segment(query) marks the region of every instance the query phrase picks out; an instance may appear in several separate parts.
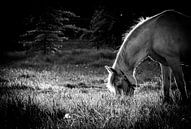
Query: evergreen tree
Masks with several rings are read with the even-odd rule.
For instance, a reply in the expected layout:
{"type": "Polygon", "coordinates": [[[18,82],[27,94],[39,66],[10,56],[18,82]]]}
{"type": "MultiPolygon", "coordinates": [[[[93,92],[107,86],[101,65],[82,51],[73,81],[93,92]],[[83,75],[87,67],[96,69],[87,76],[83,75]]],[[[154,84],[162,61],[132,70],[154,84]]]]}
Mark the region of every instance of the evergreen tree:
{"type": "Polygon", "coordinates": [[[71,31],[75,32],[75,31],[74,27],[71,26],[76,26],[71,24],[71,20],[76,18],[80,18],[75,13],[68,11],[59,10],[53,9],[48,9],[50,10],[46,11],[40,15],[35,17],[33,16],[27,19],[26,26],[27,29],[25,33],[21,35],[21,39],[20,43],[21,43],[32,52],[35,51],[43,51],[44,54],[49,54],[47,53],[58,51],[58,50],[62,45],[63,41],[68,40],[70,35],[69,33],[67,36],[67,32],[70,28],[71,31]]]}
{"type": "Polygon", "coordinates": [[[90,39],[96,43],[96,47],[98,48],[103,45],[112,46],[114,46],[118,43],[116,42],[120,42],[118,36],[119,38],[119,34],[116,35],[116,34],[118,27],[119,23],[118,25],[119,20],[108,11],[107,11],[103,8],[98,8],[94,13],[92,18],[90,22],[90,28],[92,32],[92,38],[90,39]]]}

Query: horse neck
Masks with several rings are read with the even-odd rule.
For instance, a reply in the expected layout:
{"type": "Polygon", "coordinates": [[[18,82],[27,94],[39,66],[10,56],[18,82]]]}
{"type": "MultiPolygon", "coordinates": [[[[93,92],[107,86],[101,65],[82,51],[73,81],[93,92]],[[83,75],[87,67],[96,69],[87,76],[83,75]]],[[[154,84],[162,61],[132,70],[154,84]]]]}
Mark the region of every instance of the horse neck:
{"type": "Polygon", "coordinates": [[[122,71],[128,76],[133,74],[133,68],[131,64],[127,61],[127,56],[123,55],[124,53],[122,51],[118,51],[120,52],[118,53],[115,61],[112,67],[113,68],[114,68],[119,74],[121,70],[122,71]]]}
{"type": "MultiPolygon", "coordinates": [[[[124,73],[128,75],[132,75],[133,74],[134,66],[135,68],[135,63],[136,61],[132,55],[133,52],[134,54],[134,49],[131,48],[133,47],[135,42],[132,43],[132,40],[136,40],[136,38],[132,38],[130,37],[126,39],[121,46],[118,53],[115,61],[113,65],[113,67],[116,71],[120,71],[120,70],[124,72],[124,73]]],[[[132,35],[134,36],[133,33],[132,35]]]]}
{"type": "Polygon", "coordinates": [[[130,33],[128,38],[126,38],[126,42],[125,40],[120,48],[115,61],[112,67],[117,71],[122,71],[128,76],[132,77],[133,75],[134,69],[141,60],[142,56],[141,53],[146,50],[145,49],[149,48],[149,41],[148,43],[150,37],[149,34],[151,34],[152,29],[151,29],[154,22],[146,22],[136,28],[130,33]],[[138,56],[134,56],[137,55],[138,53],[138,56]],[[142,46],[144,47],[139,47],[142,46]]]}
{"type": "Polygon", "coordinates": [[[125,63],[123,59],[118,55],[112,67],[113,68],[119,73],[121,73],[121,71],[124,73],[128,80],[131,84],[136,84],[136,81],[133,75],[133,70],[135,69],[131,66],[125,63]]]}

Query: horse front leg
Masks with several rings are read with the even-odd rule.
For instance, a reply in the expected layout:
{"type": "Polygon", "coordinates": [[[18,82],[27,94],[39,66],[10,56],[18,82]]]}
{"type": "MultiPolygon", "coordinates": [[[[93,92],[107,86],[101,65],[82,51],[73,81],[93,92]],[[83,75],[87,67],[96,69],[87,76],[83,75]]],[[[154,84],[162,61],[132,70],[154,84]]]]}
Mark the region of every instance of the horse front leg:
{"type": "Polygon", "coordinates": [[[171,70],[169,66],[166,66],[160,63],[161,71],[162,85],[163,92],[164,98],[164,102],[169,102],[167,103],[171,102],[170,103],[172,102],[172,98],[170,96],[171,80],[171,70]]]}
{"type": "Polygon", "coordinates": [[[181,68],[179,60],[175,59],[169,59],[168,62],[169,60],[169,64],[171,68],[176,81],[176,84],[181,94],[183,104],[185,102],[187,102],[188,98],[186,87],[186,83],[184,77],[183,71],[182,70],[182,66],[181,68]]]}

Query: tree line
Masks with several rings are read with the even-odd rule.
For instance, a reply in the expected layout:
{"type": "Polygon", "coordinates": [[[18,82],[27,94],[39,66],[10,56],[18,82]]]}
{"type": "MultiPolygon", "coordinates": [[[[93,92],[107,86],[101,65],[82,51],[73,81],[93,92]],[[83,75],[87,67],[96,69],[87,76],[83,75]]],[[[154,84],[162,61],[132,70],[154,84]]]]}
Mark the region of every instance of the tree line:
{"type": "Polygon", "coordinates": [[[120,46],[122,42],[122,36],[132,25],[136,24],[136,20],[141,16],[145,17],[149,15],[150,16],[156,12],[160,12],[159,10],[155,9],[151,11],[149,10],[141,11],[137,11],[129,9],[125,11],[119,9],[114,11],[113,8],[106,8],[102,6],[98,6],[93,12],[92,16],[88,18],[85,18],[78,15],[75,12],[63,9],[64,8],[55,9],[57,8],[48,8],[40,14],[32,15],[25,18],[24,23],[24,29],[23,33],[19,37],[19,44],[21,44],[25,50],[29,51],[27,52],[41,51],[45,54],[52,53],[59,51],[64,43],[69,40],[79,40],[83,41],[84,40],[90,43],[98,49],[104,46],[116,48],[120,46]]]}
{"type": "Polygon", "coordinates": [[[99,49],[100,47],[105,46],[114,47],[121,44],[121,38],[122,32],[120,32],[120,16],[114,15],[110,12],[105,9],[100,7],[100,8],[95,9],[93,14],[91,18],[87,19],[81,17],[74,13],[74,12],[62,9],[56,9],[50,8],[44,12],[38,15],[34,16],[29,16],[25,18],[24,25],[25,30],[19,37],[19,43],[23,45],[23,48],[30,52],[37,51],[41,51],[45,54],[52,53],[58,51],[62,46],[65,41],[72,40],[85,40],[90,42],[94,46],[99,49]],[[84,21],[88,25],[83,25],[84,21]]]}

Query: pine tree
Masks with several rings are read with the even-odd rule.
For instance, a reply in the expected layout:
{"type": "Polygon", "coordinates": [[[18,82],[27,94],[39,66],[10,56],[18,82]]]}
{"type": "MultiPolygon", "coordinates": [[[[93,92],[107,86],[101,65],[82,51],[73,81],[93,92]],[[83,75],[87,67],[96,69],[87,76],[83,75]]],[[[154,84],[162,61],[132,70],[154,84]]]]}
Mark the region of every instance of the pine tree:
{"type": "Polygon", "coordinates": [[[71,29],[71,26],[75,26],[76,25],[72,25],[70,20],[72,19],[79,18],[75,13],[68,11],[59,10],[53,9],[48,9],[50,10],[46,11],[40,15],[35,17],[33,16],[27,19],[26,26],[27,29],[25,33],[21,35],[21,39],[20,43],[21,43],[27,48],[32,52],[35,51],[43,51],[44,54],[46,54],[57,51],[61,48],[63,41],[67,40],[70,38],[67,34],[68,29],[70,29],[71,31],[75,31],[75,29],[73,28],[71,29]]]}
{"type": "Polygon", "coordinates": [[[92,32],[92,38],[91,38],[93,42],[95,42],[97,48],[98,48],[103,45],[113,46],[116,42],[117,38],[115,34],[117,22],[119,20],[110,13],[103,8],[98,8],[94,13],[92,18],[90,22],[90,28],[92,32]]]}

